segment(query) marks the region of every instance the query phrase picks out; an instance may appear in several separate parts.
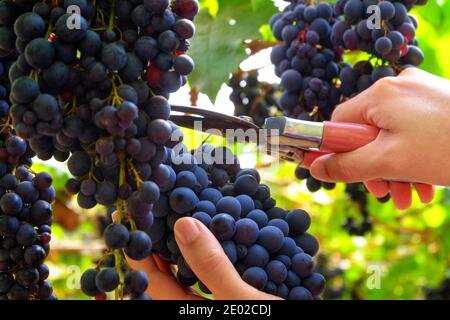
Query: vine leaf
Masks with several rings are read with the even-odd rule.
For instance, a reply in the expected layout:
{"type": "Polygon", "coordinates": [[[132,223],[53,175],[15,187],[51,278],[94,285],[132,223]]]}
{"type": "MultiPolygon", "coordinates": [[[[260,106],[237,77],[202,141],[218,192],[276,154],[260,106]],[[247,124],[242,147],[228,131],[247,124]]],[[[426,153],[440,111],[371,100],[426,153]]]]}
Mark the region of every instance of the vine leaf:
{"type": "Polygon", "coordinates": [[[255,0],[251,1],[233,0],[217,0],[219,9],[215,17],[211,16],[208,8],[201,10],[195,21],[197,29],[196,34],[192,42],[190,53],[196,64],[195,71],[191,74],[189,79],[192,87],[206,94],[213,100],[223,83],[227,81],[230,73],[249,55],[246,53],[245,40],[261,39],[260,26],[266,24],[272,15],[278,11],[271,0],[255,0]]]}

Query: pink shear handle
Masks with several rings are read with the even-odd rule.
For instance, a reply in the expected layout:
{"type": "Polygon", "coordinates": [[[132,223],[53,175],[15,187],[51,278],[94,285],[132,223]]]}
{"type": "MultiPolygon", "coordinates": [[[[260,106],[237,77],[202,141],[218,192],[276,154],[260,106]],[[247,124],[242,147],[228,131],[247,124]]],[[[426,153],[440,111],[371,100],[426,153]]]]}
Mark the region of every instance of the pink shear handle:
{"type": "Polygon", "coordinates": [[[305,151],[304,154],[304,158],[302,163],[301,164],[302,167],[309,169],[314,161],[320,157],[331,153],[326,152],[316,151],[305,151]]]}
{"type": "Polygon", "coordinates": [[[324,122],[324,132],[320,151],[309,151],[305,152],[302,166],[308,168],[309,168],[316,159],[324,155],[331,153],[336,153],[349,152],[365,146],[376,139],[379,133],[379,129],[373,126],[350,123],[324,122]]]}
{"type": "Polygon", "coordinates": [[[366,145],[376,139],[379,133],[379,129],[375,127],[367,125],[349,123],[329,122],[324,122],[324,130],[322,142],[320,150],[325,152],[340,153],[353,151],[366,145]]]}

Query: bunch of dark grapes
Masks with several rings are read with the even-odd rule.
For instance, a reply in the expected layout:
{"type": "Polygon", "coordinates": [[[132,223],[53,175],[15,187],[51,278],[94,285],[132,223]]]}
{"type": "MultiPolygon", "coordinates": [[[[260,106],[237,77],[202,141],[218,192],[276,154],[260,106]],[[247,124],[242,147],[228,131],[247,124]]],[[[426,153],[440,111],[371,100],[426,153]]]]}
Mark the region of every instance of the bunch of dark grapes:
{"type": "MultiPolygon", "coordinates": [[[[338,79],[340,72],[340,64],[342,60],[342,51],[335,48],[331,39],[332,26],[336,19],[334,11],[334,4],[324,2],[316,5],[301,1],[294,0],[280,13],[276,14],[271,18],[270,23],[273,33],[282,43],[274,47],[271,54],[271,60],[275,67],[275,74],[281,78],[280,86],[283,91],[280,100],[280,107],[285,115],[296,119],[311,121],[318,121],[329,120],[332,112],[341,99],[341,94],[338,85],[338,79]]],[[[334,184],[324,183],[313,178],[308,171],[299,168],[296,173],[297,179],[306,179],[308,188],[312,192],[316,192],[322,187],[333,190],[334,184]]]]}
{"type": "MultiPolygon", "coordinates": [[[[14,51],[9,53],[3,52],[0,62],[0,300],[25,300],[32,299],[51,300],[56,299],[53,294],[53,290],[47,279],[49,275],[49,268],[43,263],[50,250],[52,215],[51,205],[55,197],[55,191],[52,186],[52,178],[46,173],[33,174],[29,168],[32,163],[31,159],[35,154],[29,147],[26,141],[15,135],[10,125],[8,115],[10,105],[8,96],[10,87],[8,77],[8,73],[17,56],[14,51]]],[[[0,14],[4,9],[4,3],[0,3],[0,14]]],[[[4,19],[0,22],[4,24],[4,19]]]]}
{"type": "Polygon", "coordinates": [[[232,75],[228,85],[233,89],[230,98],[236,108],[234,114],[237,116],[247,116],[251,118],[256,125],[261,126],[265,123],[265,118],[277,115],[280,109],[277,94],[277,87],[271,84],[258,81],[258,71],[255,70],[247,72],[240,71],[232,75]]]}
{"type": "Polygon", "coordinates": [[[371,55],[368,60],[358,62],[354,66],[344,65],[341,71],[340,77],[342,94],[346,97],[351,97],[365,90],[382,78],[396,76],[405,68],[418,66],[423,62],[424,56],[418,45],[418,41],[415,37],[418,24],[416,18],[407,12],[415,5],[425,5],[427,0],[410,1],[340,0],[336,3],[335,12],[341,18],[333,25],[332,40],[334,44],[348,50],[361,50],[371,55]],[[374,22],[372,18],[373,10],[369,14],[367,8],[375,5],[380,15],[380,26],[370,24],[374,22]]]}
{"type": "Polygon", "coordinates": [[[336,2],[335,10],[336,14],[343,17],[333,26],[332,38],[334,43],[348,50],[361,50],[394,64],[419,66],[422,62],[424,57],[422,52],[418,46],[418,42],[415,36],[418,24],[416,19],[407,12],[415,5],[423,5],[427,3],[427,0],[397,1],[357,0],[340,0],[336,2]],[[376,21],[370,19],[375,14],[373,10],[368,10],[368,6],[376,6],[380,15],[380,25],[370,25],[376,21]]]}
{"type": "Polygon", "coordinates": [[[335,106],[340,100],[340,92],[336,85],[336,80],[339,75],[339,63],[341,59],[341,52],[335,50],[330,37],[335,17],[333,4],[324,2],[316,5],[294,0],[282,12],[275,15],[271,18],[270,23],[274,36],[283,43],[274,47],[271,54],[271,60],[275,67],[275,74],[281,78],[281,85],[283,92],[280,101],[280,106],[286,115],[297,119],[304,113],[312,113],[317,120],[328,120],[335,106]]]}
{"type": "Polygon", "coordinates": [[[174,174],[170,180],[172,187],[161,194],[153,209],[155,220],[152,226],[147,230],[153,242],[153,249],[163,260],[178,266],[177,279],[182,285],[192,286],[198,283],[203,292],[210,293],[207,287],[199,281],[182,256],[173,233],[174,225],[179,218],[192,217],[202,222],[220,242],[226,254],[244,280],[259,290],[287,299],[300,300],[318,299],[325,287],[325,280],[321,274],[315,272],[312,258],[319,250],[317,239],[307,232],[311,222],[309,215],[303,210],[286,211],[276,206],[276,202],[271,196],[269,186],[260,183],[259,173],[252,169],[241,169],[238,160],[228,148],[211,146],[206,144],[191,152],[175,152],[169,166],[174,174]]]}
{"type": "Polygon", "coordinates": [[[34,176],[27,167],[19,166],[12,172],[4,174],[0,181],[1,188],[0,211],[0,299],[13,300],[21,300],[38,299],[42,300],[55,299],[52,288],[47,279],[49,275],[49,269],[44,263],[50,249],[49,243],[51,239],[52,209],[50,204],[54,201],[55,191],[51,186],[52,182],[51,176],[46,173],[40,173],[34,176]]]}
{"type": "Polygon", "coordinates": [[[50,249],[52,214],[51,204],[55,197],[55,191],[52,186],[52,177],[46,173],[32,174],[29,168],[33,154],[24,140],[14,135],[11,129],[7,124],[3,124],[0,139],[0,300],[23,300],[38,299],[42,300],[55,299],[52,288],[47,279],[49,275],[49,269],[44,263],[50,249]]]}
{"type": "Polygon", "coordinates": [[[105,239],[109,249],[103,259],[115,258],[113,265],[100,263],[96,269],[89,270],[82,279],[82,286],[87,294],[102,299],[106,293],[115,289],[118,297],[128,295],[133,299],[147,299],[144,286],[137,286],[145,275],[141,272],[123,272],[124,259],[122,249],[135,260],[148,256],[152,250],[150,237],[142,231],[153,224],[152,208],[160,193],[172,187],[168,184],[170,172],[165,163],[170,148],[182,139],[179,128],[168,120],[170,115],[169,95],[183,86],[194,67],[193,60],[185,53],[189,48],[189,40],[196,31],[192,21],[200,9],[197,0],[146,0],[142,1],[122,0],[73,0],[55,1],[50,4],[38,1],[15,2],[4,0],[0,2],[0,22],[3,26],[0,30],[0,50],[17,55],[8,72],[11,85],[9,116],[17,134],[29,142],[30,147],[40,159],[46,160],[52,157],[59,161],[67,161],[69,171],[75,177],[67,182],[67,190],[76,196],[79,206],[88,209],[98,204],[117,208],[116,223],[105,231],[105,239]],[[70,11],[75,6],[79,11],[70,11]],[[112,228],[112,235],[106,232],[112,228]]]}
{"type": "Polygon", "coordinates": [[[425,296],[426,300],[450,300],[450,276],[447,276],[439,285],[438,287],[434,288],[425,288],[425,296]]]}
{"type": "Polygon", "coordinates": [[[340,299],[344,297],[346,290],[346,288],[343,277],[344,275],[344,270],[340,268],[331,266],[329,256],[322,253],[317,256],[316,263],[317,263],[316,272],[322,274],[326,280],[327,284],[325,291],[323,293],[323,298],[327,300],[340,299]]]}

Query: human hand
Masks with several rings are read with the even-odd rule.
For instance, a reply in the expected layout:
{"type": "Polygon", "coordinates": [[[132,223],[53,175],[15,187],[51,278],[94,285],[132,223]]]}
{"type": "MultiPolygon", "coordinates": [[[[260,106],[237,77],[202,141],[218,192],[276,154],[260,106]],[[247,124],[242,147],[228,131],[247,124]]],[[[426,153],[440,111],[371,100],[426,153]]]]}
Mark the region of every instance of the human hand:
{"type": "Polygon", "coordinates": [[[433,193],[430,187],[425,185],[450,185],[450,175],[445,168],[450,164],[450,148],[448,141],[450,130],[450,81],[435,76],[418,69],[408,68],[397,77],[383,78],[367,90],[337,107],[331,121],[361,123],[376,126],[381,130],[377,139],[368,145],[349,153],[327,155],[319,158],[311,165],[311,174],[322,181],[335,181],[350,182],[373,181],[366,184],[370,190],[378,196],[391,192],[398,208],[405,208],[411,205],[410,183],[386,182],[387,181],[410,181],[417,182],[416,189],[421,190],[422,199],[425,203],[431,201],[433,193]],[[409,190],[409,197],[397,196],[409,190]]]}
{"type": "MultiPolygon", "coordinates": [[[[192,218],[182,218],[176,222],[174,231],[176,240],[184,258],[188,264],[200,280],[212,293],[214,298],[220,300],[272,300],[281,298],[267,294],[256,289],[244,282],[224,252],[220,244],[210,231],[199,221],[192,218]]],[[[198,300],[202,298],[189,288],[184,287],[179,284],[173,274],[170,266],[155,255],[140,261],[135,261],[127,257],[127,261],[132,269],[140,270],[144,272],[148,275],[150,282],[147,292],[153,299],[160,300],[198,300]]]]}

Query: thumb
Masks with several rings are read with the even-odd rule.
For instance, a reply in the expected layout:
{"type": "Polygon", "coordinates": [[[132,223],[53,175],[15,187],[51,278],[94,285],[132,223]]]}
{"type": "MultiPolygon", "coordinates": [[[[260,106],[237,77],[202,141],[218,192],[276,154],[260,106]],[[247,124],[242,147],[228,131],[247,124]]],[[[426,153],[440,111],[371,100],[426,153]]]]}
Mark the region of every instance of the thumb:
{"type": "Polygon", "coordinates": [[[329,154],[321,157],[315,160],[310,167],[310,171],[313,177],[324,182],[341,182],[352,183],[373,180],[378,178],[383,167],[382,161],[384,159],[379,157],[380,153],[376,150],[383,150],[377,148],[375,142],[351,152],[336,154],[329,154]]]}
{"type": "Polygon", "coordinates": [[[273,297],[257,290],[243,281],[231,262],[224,252],[220,244],[211,232],[198,220],[191,218],[182,218],[177,221],[174,228],[176,240],[185,260],[193,271],[197,276],[213,294],[216,299],[220,299],[227,300],[231,299],[235,300],[258,299],[273,299],[273,297]]]}

